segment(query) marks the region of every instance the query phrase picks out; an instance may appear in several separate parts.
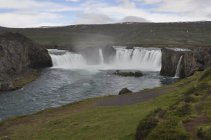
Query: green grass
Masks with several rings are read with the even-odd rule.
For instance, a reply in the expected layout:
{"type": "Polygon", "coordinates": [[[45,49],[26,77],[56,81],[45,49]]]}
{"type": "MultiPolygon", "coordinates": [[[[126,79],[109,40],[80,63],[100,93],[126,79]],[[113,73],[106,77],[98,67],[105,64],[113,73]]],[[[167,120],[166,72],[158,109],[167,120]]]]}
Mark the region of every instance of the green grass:
{"type": "Polygon", "coordinates": [[[36,80],[38,76],[38,72],[35,70],[30,70],[30,72],[29,72],[25,75],[21,76],[17,79],[16,79],[14,83],[14,87],[17,89],[21,88],[27,84],[35,80],[35,78],[36,80]]]}
{"type": "MultiPolygon", "coordinates": [[[[166,109],[162,117],[158,117],[160,112],[155,113],[147,118],[157,118],[157,125],[150,130],[148,130],[148,135],[144,138],[136,137],[137,140],[145,139],[148,140],[155,140],[153,139],[161,140],[165,139],[172,140],[186,140],[200,138],[207,139],[211,138],[210,132],[211,129],[205,129],[200,125],[206,125],[206,127],[211,127],[210,121],[211,117],[211,103],[210,105],[211,97],[211,83],[210,85],[211,77],[211,70],[209,67],[207,70],[201,73],[195,73],[195,80],[191,82],[179,90],[183,93],[181,99],[175,104],[166,109]]],[[[144,130],[137,130],[137,135],[144,130]]],[[[182,83],[188,83],[188,78],[182,83]]],[[[142,126],[142,122],[140,122],[139,127],[142,126]]],[[[178,82],[181,84],[182,82],[178,82]]]]}

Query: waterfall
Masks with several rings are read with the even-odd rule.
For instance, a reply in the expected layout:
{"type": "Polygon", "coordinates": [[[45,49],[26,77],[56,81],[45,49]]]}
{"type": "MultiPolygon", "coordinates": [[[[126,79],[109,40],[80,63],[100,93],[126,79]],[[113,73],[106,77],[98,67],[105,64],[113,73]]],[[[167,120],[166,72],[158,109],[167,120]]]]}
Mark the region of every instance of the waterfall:
{"type": "Polygon", "coordinates": [[[100,63],[100,64],[104,64],[104,59],[102,49],[100,47],[99,51],[100,63]]]}
{"type": "Polygon", "coordinates": [[[180,56],[180,58],[177,65],[175,76],[175,78],[179,78],[180,77],[181,65],[182,60],[183,56],[180,56]]]}
{"type": "Polygon", "coordinates": [[[138,48],[130,49],[120,48],[116,48],[116,59],[114,62],[117,67],[122,68],[128,69],[126,68],[139,69],[149,71],[160,71],[161,67],[161,50],[159,49],[138,48]]]}
{"type": "Polygon", "coordinates": [[[53,62],[53,67],[56,68],[62,68],[71,69],[75,68],[80,69],[105,69],[103,70],[110,69],[133,69],[145,71],[160,71],[161,67],[161,51],[160,49],[150,48],[140,48],[127,49],[123,47],[115,47],[116,51],[116,55],[111,62],[112,63],[106,64],[104,62],[105,56],[103,56],[103,52],[102,49],[99,49],[99,55],[100,63],[96,65],[91,65],[87,64],[85,58],[80,54],[78,54],[66,51],[56,50],[48,50],[53,62]]]}
{"type": "Polygon", "coordinates": [[[48,51],[52,59],[54,69],[55,68],[62,68],[67,69],[76,68],[80,68],[80,67],[82,68],[86,63],[86,62],[82,55],[73,53],[68,51],[62,50],[53,49],[49,49],[48,51]]]}

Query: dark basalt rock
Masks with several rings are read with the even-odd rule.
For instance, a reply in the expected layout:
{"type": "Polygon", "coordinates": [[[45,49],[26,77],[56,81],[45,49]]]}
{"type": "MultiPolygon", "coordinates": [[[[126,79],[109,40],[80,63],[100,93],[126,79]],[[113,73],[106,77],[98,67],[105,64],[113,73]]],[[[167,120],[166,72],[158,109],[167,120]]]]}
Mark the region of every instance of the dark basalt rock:
{"type": "Polygon", "coordinates": [[[161,61],[162,67],[160,73],[160,74],[164,76],[168,76],[172,77],[175,76],[177,65],[181,55],[183,55],[182,52],[171,50],[172,49],[163,48],[162,50],[161,48],[162,56],[161,61]]]}
{"type": "Polygon", "coordinates": [[[114,47],[110,46],[106,46],[102,48],[102,50],[104,58],[105,63],[111,63],[114,59],[116,55],[116,51],[114,47]]]}
{"type": "Polygon", "coordinates": [[[133,71],[121,70],[117,70],[113,73],[116,75],[127,77],[139,77],[143,76],[143,73],[140,71],[133,71]]]}
{"type": "Polygon", "coordinates": [[[0,90],[4,90],[13,89],[14,81],[17,81],[19,75],[25,71],[29,69],[40,68],[48,67],[52,66],[52,62],[50,57],[46,49],[43,49],[40,45],[33,42],[33,41],[18,33],[6,33],[2,35],[0,35],[0,90]]]}
{"type": "Polygon", "coordinates": [[[134,49],[134,46],[127,46],[126,49],[134,49]]]}
{"type": "Polygon", "coordinates": [[[116,54],[116,50],[111,46],[106,46],[104,47],[88,47],[80,49],[77,50],[77,52],[82,54],[85,58],[88,63],[91,64],[99,64],[100,62],[100,60],[99,49],[103,49],[102,50],[104,61],[104,63],[108,63],[112,62],[112,61],[116,54]]]}
{"type": "Polygon", "coordinates": [[[12,82],[5,82],[1,83],[0,81],[0,91],[4,91],[10,89],[14,89],[14,86],[12,82]]]}
{"type": "Polygon", "coordinates": [[[66,44],[61,45],[54,43],[49,43],[51,44],[47,44],[43,45],[44,48],[49,49],[54,49],[63,50],[67,50],[71,52],[77,52],[77,51],[75,47],[71,45],[64,45],[66,44]]]}
{"type": "Polygon", "coordinates": [[[120,90],[119,95],[128,94],[132,93],[133,92],[126,88],[122,88],[124,89],[120,90]]]}
{"type": "Polygon", "coordinates": [[[183,56],[181,63],[181,67],[180,76],[182,78],[190,76],[196,71],[200,71],[203,70],[208,67],[211,66],[211,58],[210,49],[208,48],[196,48],[189,51],[176,51],[172,49],[163,48],[161,51],[162,51],[162,67],[160,73],[161,75],[165,76],[169,76],[173,77],[175,75],[178,62],[181,56],[183,56]]]}
{"type": "Polygon", "coordinates": [[[95,47],[88,47],[84,48],[77,51],[82,54],[85,58],[88,64],[94,64],[95,65],[100,63],[99,48],[95,47]]]}

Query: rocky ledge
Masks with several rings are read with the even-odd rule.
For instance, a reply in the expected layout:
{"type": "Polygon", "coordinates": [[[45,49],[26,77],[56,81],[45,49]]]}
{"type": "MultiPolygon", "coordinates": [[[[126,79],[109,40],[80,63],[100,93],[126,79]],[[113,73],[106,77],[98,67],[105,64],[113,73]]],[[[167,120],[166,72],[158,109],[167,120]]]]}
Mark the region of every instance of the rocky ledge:
{"type": "Polygon", "coordinates": [[[195,48],[190,50],[186,49],[180,50],[176,49],[164,48],[160,51],[162,51],[162,67],[160,73],[161,75],[166,76],[171,76],[171,77],[175,76],[176,71],[179,60],[181,59],[179,74],[179,77],[183,78],[186,77],[190,76],[196,71],[204,70],[206,68],[210,66],[211,66],[211,49],[209,48],[195,48]]]}
{"type": "Polygon", "coordinates": [[[1,35],[0,36],[0,91],[3,90],[12,90],[21,87],[27,83],[32,81],[33,80],[37,77],[37,69],[48,67],[52,66],[52,62],[50,57],[46,49],[44,49],[38,44],[18,33],[6,33],[1,35]]]}
{"type": "Polygon", "coordinates": [[[113,73],[116,75],[126,77],[142,77],[143,75],[144,74],[140,71],[136,71],[126,70],[117,70],[113,73]]]}

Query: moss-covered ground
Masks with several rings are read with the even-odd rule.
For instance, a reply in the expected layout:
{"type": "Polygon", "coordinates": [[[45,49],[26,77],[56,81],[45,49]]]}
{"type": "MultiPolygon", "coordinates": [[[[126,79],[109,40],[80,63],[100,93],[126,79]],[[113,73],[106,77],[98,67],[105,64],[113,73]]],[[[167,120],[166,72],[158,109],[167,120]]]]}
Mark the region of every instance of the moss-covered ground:
{"type": "Polygon", "coordinates": [[[196,139],[211,140],[211,70],[210,68],[205,71],[201,73],[197,73],[192,77],[187,79],[180,82],[180,83],[184,82],[185,86],[181,88],[182,98],[180,99],[174,104],[170,106],[166,109],[158,109],[153,112],[144,119],[140,121],[136,134],[136,140],[144,140],[142,139],[150,140],[183,140],[196,139]],[[187,80],[192,78],[195,77],[191,82],[187,80]]]}

